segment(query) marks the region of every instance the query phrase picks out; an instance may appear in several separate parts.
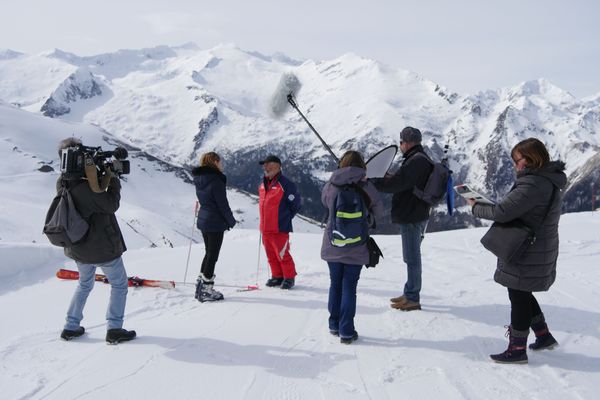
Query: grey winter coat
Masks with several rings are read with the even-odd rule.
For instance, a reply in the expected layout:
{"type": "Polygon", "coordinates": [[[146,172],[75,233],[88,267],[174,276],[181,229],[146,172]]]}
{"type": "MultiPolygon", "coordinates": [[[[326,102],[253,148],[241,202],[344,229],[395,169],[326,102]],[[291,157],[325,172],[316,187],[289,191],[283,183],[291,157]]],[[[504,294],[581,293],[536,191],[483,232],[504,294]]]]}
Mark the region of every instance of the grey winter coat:
{"type": "MultiPolygon", "coordinates": [[[[334,185],[340,186],[357,183],[365,190],[371,201],[370,216],[376,220],[382,218],[384,210],[382,201],[375,187],[372,183],[365,180],[366,170],[361,168],[353,167],[344,167],[333,172],[329,182],[324,185],[321,198],[322,203],[328,210],[328,215],[334,215],[335,202],[336,196],[340,189],[334,185]]],[[[366,244],[358,246],[345,248],[332,246],[329,236],[330,220],[324,232],[321,251],[321,258],[326,261],[342,263],[352,265],[365,265],[369,260],[369,256],[366,244]]]]}
{"type": "MultiPolygon", "coordinates": [[[[498,260],[494,280],[498,283],[509,288],[528,292],[547,291],[556,279],[556,265],[559,249],[558,224],[561,212],[562,194],[567,179],[564,173],[564,163],[558,161],[547,164],[538,170],[526,169],[518,172],[516,181],[510,192],[499,204],[491,205],[476,203],[473,207],[473,214],[477,217],[499,222],[507,222],[518,219],[534,229],[541,224],[536,236],[536,241],[528,247],[519,260],[510,264],[498,260]],[[548,205],[552,196],[553,187],[556,187],[556,195],[545,219],[543,219],[548,205]]],[[[492,240],[502,241],[506,238],[492,236],[492,240]]]]}
{"type": "MultiPolygon", "coordinates": [[[[66,181],[78,213],[89,223],[89,229],[83,241],[69,248],[65,248],[64,252],[66,256],[81,263],[91,264],[108,262],[120,257],[126,248],[115,214],[120,204],[120,194],[121,186],[118,178],[113,176],[106,191],[101,193],[94,193],[90,188],[86,180],[66,181]]],[[[57,183],[57,191],[60,187],[60,177],[57,183]]]]}

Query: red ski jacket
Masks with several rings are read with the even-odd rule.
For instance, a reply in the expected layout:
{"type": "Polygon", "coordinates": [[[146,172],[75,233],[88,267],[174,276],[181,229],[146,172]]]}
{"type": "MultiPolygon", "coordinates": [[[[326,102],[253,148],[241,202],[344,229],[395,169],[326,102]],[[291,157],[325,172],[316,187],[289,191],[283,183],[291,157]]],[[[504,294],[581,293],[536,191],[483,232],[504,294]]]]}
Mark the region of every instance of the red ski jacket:
{"type": "Polygon", "coordinates": [[[266,233],[293,232],[292,219],[301,208],[301,198],[298,192],[296,185],[280,173],[270,181],[264,176],[259,188],[260,232],[266,233]]]}

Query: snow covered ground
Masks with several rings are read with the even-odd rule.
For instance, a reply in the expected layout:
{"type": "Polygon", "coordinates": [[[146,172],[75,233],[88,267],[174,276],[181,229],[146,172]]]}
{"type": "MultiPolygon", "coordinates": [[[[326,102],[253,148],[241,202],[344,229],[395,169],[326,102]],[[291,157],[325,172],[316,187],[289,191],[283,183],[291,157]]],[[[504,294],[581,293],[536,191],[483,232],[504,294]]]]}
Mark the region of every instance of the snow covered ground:
{"type": "MultiPolygon", "coordinates": [[[[560,346],[553,351],[529,352],[529,365],[501,365],[490,362],[488,354],[505,350],[504,326],[510,320],[506,290],[493,282],[494,259],[478,242],[485,229],[476,229],[428,234],[424,242],[423,310],[406,313],[389,308],[389,298],[398,294],[406,277],[398,236],[377,237],[386,257],[376,269],[363,270],[359,286],[356,326],[361,338],[348,347],[327,332],[328,269],[319,257],[320,233],[297,233],[292,235],[292,251],[298,268],[297,286],[290,291],[262,287],[268,273],[265,258],[261,253],[259,291],[237,292],[236,287],[256,283],[258,232],[249,228],[228,231],[216,271],[218,288],[226,294],[223,302],[202,304],[194,300],[192,283],[203,255],[203,244],[193,244],[187,284],[178,283],[175,289],[136,288],[129,291],[125,327],[138,330],[137,340],[116,346],[106,346],[104,315],[110,287],[99,282],[89,298],[83,323],[87,331],[84,337],[67,343],[58,338],[76,282],[58,280],[53,275],[59,267],[75,267],[54,246],[32,243],[0,241],[0,386],[2,399],[397,399],[594,399],[600,387],[600,316],[599,305],[600,213],[564,214],[560,225],[561,243],[557,281],[550,291],[537,296],[560,346]]],[[[149,248],[137,247],[124,254],[128,274],[183,282],[188,246],[149,248]]]]}

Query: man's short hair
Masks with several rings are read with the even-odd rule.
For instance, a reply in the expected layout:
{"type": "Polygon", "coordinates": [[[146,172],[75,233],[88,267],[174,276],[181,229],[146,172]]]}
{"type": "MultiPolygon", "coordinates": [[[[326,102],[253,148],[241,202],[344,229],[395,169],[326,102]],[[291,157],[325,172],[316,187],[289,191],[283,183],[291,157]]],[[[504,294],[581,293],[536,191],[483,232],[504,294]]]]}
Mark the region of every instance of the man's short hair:
{"type": "Polygon", "coordinates": [[[77,138],[73,137],[68,137],[70,138],[63,139],[60,143],[59,141],[58,152],[59,158],[62,154],[62,150],[71,147],[77,146],[82,144],[81,140],[77,138]]]}
{"type": "Polygon", "coordinates": [[[408,126],[403,129],[400,134],[400,141],[402,142],[417,143],[421,143],[422,139],[422,135],[419,129],[418,129],[408,126]]]}

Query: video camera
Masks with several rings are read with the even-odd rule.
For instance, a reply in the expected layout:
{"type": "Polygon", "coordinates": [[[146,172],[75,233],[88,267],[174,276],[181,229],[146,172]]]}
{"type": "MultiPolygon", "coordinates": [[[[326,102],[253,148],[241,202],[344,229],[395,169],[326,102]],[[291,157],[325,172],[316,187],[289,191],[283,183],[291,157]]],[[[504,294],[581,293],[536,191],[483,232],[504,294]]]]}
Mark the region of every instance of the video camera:
{"type": "Polygon", "coordinates": [[[128,155],[128,151],[122,147],[117,147],[112,151],[103,151],[101,147],[90,147],[81,144],[63,149],[61,155],[61,169],[64,179],[71,180],[80,179],[86,176],[85,171],[86,162],[95,165],[99,176],[104,175],[108,169],[119,176],[130,173],[130,163],[127,159],[128,155]]]}

